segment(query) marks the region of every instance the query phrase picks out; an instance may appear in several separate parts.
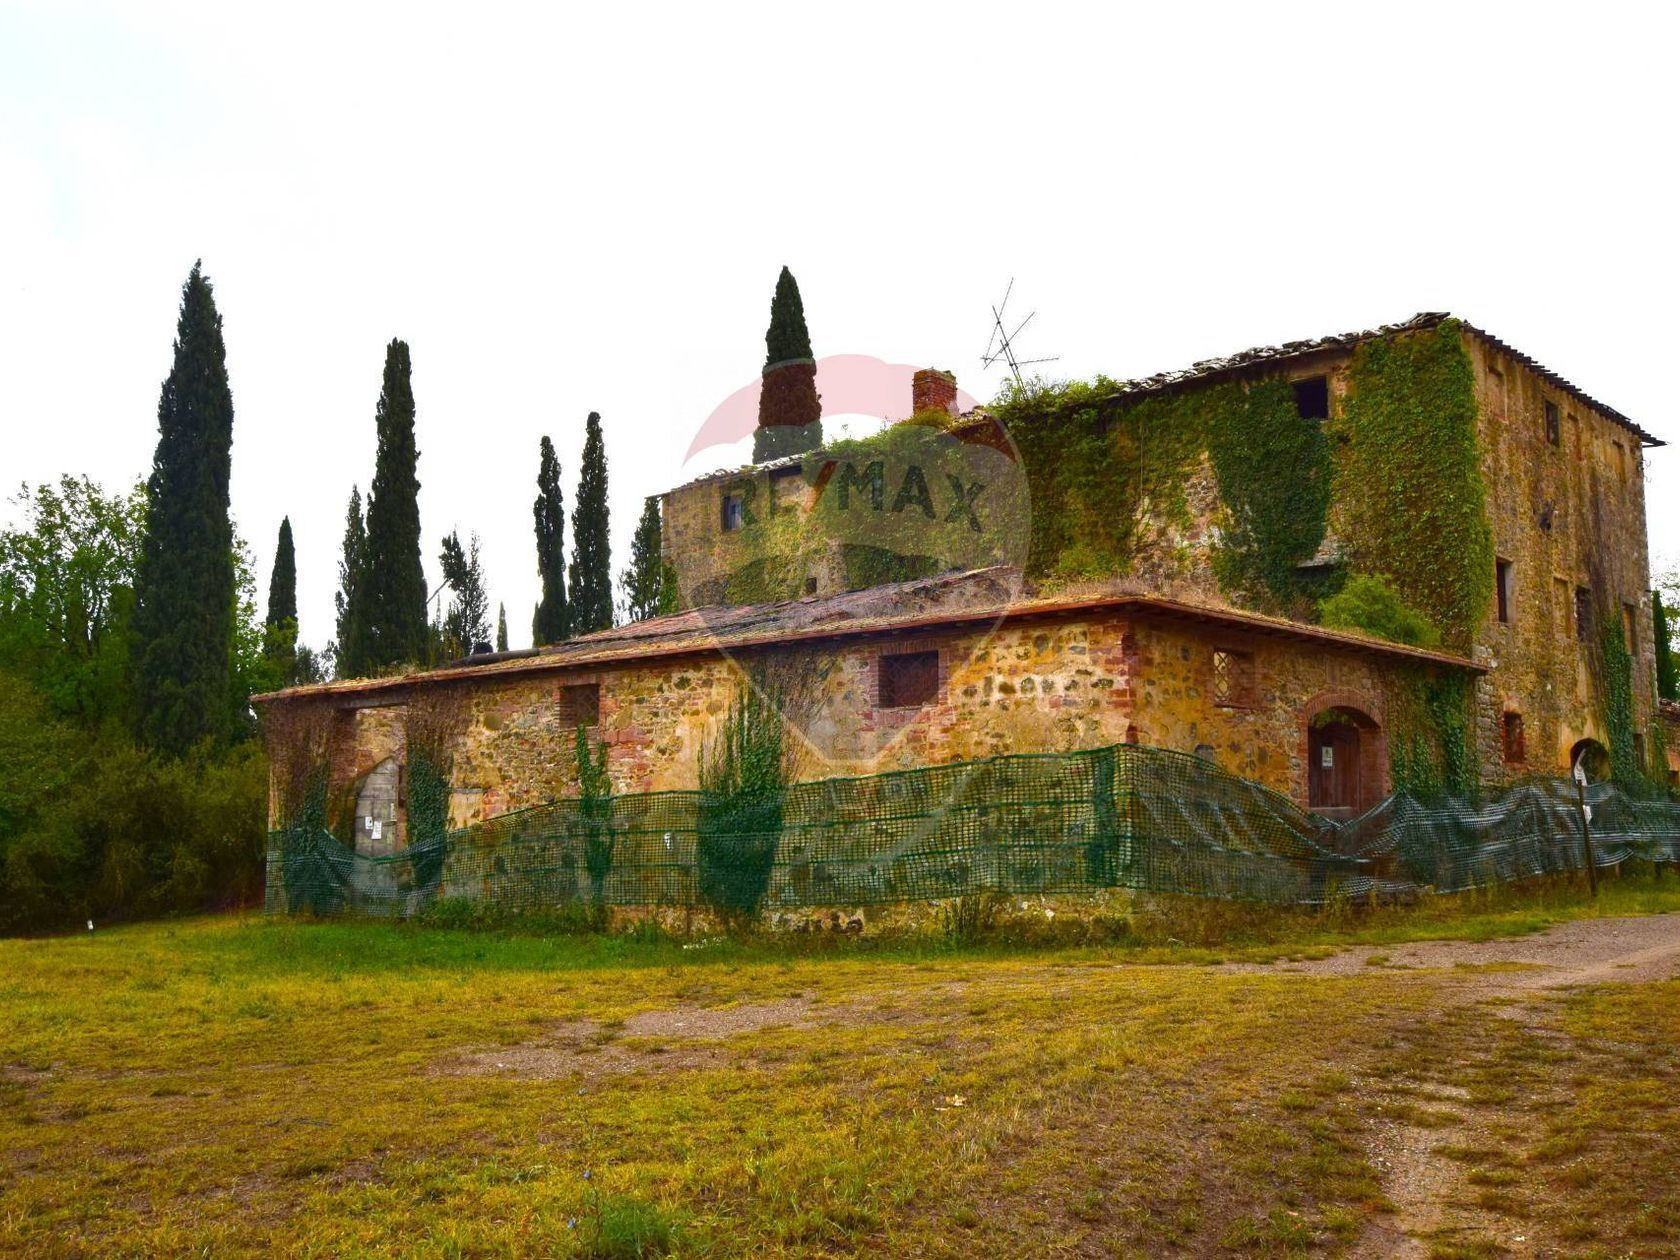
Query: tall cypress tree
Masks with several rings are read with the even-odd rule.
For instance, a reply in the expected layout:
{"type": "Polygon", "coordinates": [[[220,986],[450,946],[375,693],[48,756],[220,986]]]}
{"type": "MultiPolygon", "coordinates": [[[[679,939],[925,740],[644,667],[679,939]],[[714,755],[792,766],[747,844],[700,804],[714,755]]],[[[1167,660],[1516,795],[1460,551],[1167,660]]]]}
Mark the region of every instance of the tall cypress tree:
{"type": "Polygon", "coordinates": [[[588,416],[577,497],[572,516],[573,554],[570,570],[569,628],[573,634],[585,634],[610,627],[613,621],[607,488],[607,465],[599,413],[591,412],[588,416]]]}
{"type": "Polygon", "coordinates": [[[211,285],[196,261],[182,291],[172,369],[162,386],[158,410],[159,439],[147,488],[148,514],[135,585],[132,656],[139,728],[143,738],[167,754],[180,755],[202,739],[221,740],[228,737],[236,583],[229,501],[233,407],[226,368],[223,332],[211,285]]]}
{"type": "Polygon", "coordinates": [[[533,617],[533,646],[562,641],[567,635],[569,622],[566,591],[565,516],[560,481],[561,471],[551,440],[545,435],[541,440],[538,480],[539,494],[534,504],[535,527],[541,596],[533,617]]]}
{"type": "Polygon", "coordinates": [[[1680,699],[1680,678],[1677,673],[1671,642],[1668,616],[1659,591],[1652,590],[1652,598],[1657,692],[1660,699],[1673,700],[1680,699]]]}
{"type": "Polygon", "coordinates": [[[650,496],[645,500],[643,512],[632,540],[630,564],[620,577],[628,620],[637,621],[656,616],[667,610],[668,598],[665,590],[668,574],[662,554],[662,530],[658,496],[650,496]]]}
{"type": "Polygon", "coordinates": [[[499,603],[498,608],[496,639],[496,652],[505,652],[509,650],[508,643],[508,632],[505,603],[499,603]]]}
{"type": "Polygon", "coordinates": [[[783,266],[776,285],[766,337],[767,353],[762,375],[757,429],[754,434],[754,462],[759,462],[818,449],[822,441],[820,397],[816,389],[815,362],[797,283],[788,268],[783,266]]]}
{"type": "Polygon", "coordinates": [[[468,547],[463,547],[457,532],[453,531],[443,539],[440,561],[441,571],[452,592],[451,605],[443,619],[441,627],[442,647],[446,656],[463,657],[472,654],[488,641],[490,632],[487,619],[488,605],[480,557],[480,538],[474,533],[468,547]]]}
{"type": "Polygon", "coordinates": [[[269,588],[266,620],[265,653],[274,664],[283,685],[290,685],[297,680],[297,640],[298,636],[295,549],[289,517],[284,517],[280,526],[269,588]]]}
{"type": "Polygon", "coordinates": [[[359,606],[358,594],[366,545],[366,532],[359,487],[353,487],[348,507],[339,568],[339,587],[335,595],[336,622],[334,647],[335,671],[339,677],[354,677],[361,671],[360,664],[354,657],[354,626],[359,606]]]}
{"type": "Polygon", "coordinates": [[[352,638],[352,659],[359,672],[424,660],[427,650],[426,585],[421,556],[414,404],[409,347],[395,338],[387,347],[383,385],[376,412],[378,443],[376,468],[367,506],[365,551],[352,638]]]}

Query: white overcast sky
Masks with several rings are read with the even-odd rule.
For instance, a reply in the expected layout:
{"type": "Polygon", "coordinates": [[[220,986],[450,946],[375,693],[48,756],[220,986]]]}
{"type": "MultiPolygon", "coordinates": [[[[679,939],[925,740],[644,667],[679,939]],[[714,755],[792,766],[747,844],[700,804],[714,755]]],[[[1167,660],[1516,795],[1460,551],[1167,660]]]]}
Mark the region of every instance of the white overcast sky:
{"type": "MultiPolygon", "coordinates": [[[[527,644],[536,585],[531,510],[539,435],[555,438],[570,508],[587,411],[606,422],[617,573],[643,496],[682,479],[688,442],[711,408],[758,372],[772,286],[784,261],[799,278],[815,350],[942,366],[983,399],[1001,379],[979,369],[993,302],[1013,275],[1020,312],[1038,310],[1024,349],[1061,355],[1055,374],[1139,376],[1241,348],[1451,310],[1496,333],[1666,439],[1680,439],[1675,406],[1677,23],[1654,6],[1332,5],[922,6],[880,6],[241,5],[0,5],[0,485],[84,472],[114,488],[148,473],[182,279],[202,256],[224,319],[234,400],[233,507],[265,591],[277,524],[288,513],[296,531],[303,638],[327,642],[346,496],[371,480],[383,347],[395,335],[413,348],[425,561],[435,582],[439,538],[451,528],[482,533],[492,602],[506,600],[513,645],[527,644]]],[[[1680,457],[1664,449],[1649,459],[1653,564],[1680,562],[1680,457]]],[[[714,450],[687,473],[731,462],[714,450]]]]}

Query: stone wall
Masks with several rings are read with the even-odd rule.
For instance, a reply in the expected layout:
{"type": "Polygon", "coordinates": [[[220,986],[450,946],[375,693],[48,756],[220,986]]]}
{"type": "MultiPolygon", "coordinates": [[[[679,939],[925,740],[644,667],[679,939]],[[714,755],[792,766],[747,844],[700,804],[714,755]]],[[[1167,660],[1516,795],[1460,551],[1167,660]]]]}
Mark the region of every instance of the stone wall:
{"type": "Polygon", "coordinates": [[[1566,769],[1574,743],[1588,737],[1608,746],[1602,699],[1591,664],[1597,645],[1578,639],[1574,617],[1575,587],[1587,587],[1599,616],[1621,617],[1624,605],[1633,609],[1635,729],[1648,734],[1654,706],[1654,663],[1644,500],[1644,459],[1636,436],[1481,337],[1464,333],[1476,377],[1483,472],[1496,555],[1511,564],[1510,621],[1500,623],[1495,599],[1477,641],[1476,656],[1491,669],[1477,689],[1477,735],[1483,774],[1497,779],[1505,771],[1500,732],[1503,713],[1521,714],[1527,762],[1516,768],[1551,773],[1566,769]],[[1558,442],[1547,439],[1546,402],[1558,406],[1558,442]]]}
{"type": "MultiPolygon", "coordinates": [[[[694,788],[706,742],[715,737],[745,669],[779,689],[797,737],[797,778],[810,779],[863,774],[1027,751],[1065,751],[1129,741],[1205,755],[1226,769],[1307,803],[1307,734],[1312,718],[1333,705],[1355,709],[1380,727],[1384,722],[1392,668],[1382,656],[1332,641],[1217,627],[1155,615],[1098,611],[1011,620],[1000,625],[873,634],[785,648],[758,648],[738,659],[715,653],[430,684],[451,690],[461,703],[453,758],[451,823],[459,826],[575,793],[576,689],[598,689],[590,740],[606,743],[613,789],[622,793],[694,788]],[[931,651],[938,655],[938,692],[926,703],[890,708],[879,703],[883,657],[931,651]],[[1216,650],[1240,659],[1250,681],[1222,704],[1213,676],[1216,650]]],[[[337,706],[331,792],[353,798],[361,778],[389,756],[406,762],[403,729],[409,702],[359,706],[327,693],[280,700],[274,704],[337,706]]],[[[1387,791],[1386,766],[1380,758],[1366,767],[1373,794],[1387,791]]]]}

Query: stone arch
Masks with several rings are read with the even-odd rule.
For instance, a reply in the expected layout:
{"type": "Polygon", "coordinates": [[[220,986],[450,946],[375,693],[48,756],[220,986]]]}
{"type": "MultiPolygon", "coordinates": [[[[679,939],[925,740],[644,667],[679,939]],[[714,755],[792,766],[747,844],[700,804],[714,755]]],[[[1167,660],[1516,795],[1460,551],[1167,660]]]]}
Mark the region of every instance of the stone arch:
{"type": "Polygon", "coordinates": [[[1382,723],[1382,705],[1372,697],[1347,690],[1328,690],[1315,695],[1302,707],[1300,729],[1301,799],[1308,809],[1333,817],[1350,818],[1379,803],[1390,791],[1386,736],[1382,723]]]}
{"type": "Polygon", "coordinates": [[[1572,772],[1578,761],[1582,763],[1587,775],[1589,782],[1599,782],[1610,778],[1611,764],[1609,751],[1599,740],[1588,737],[1578,740],[1571,748],[1569,754],[1569,765],[1572,772]]]}

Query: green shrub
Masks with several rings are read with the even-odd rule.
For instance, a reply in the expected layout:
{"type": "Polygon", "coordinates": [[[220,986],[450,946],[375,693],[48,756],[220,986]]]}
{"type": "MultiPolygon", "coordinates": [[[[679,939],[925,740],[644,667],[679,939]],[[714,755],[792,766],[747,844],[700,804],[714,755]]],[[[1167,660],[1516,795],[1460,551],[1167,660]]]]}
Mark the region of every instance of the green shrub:
{"type": "Polygon", "coordinates": [[[1340,591],[1320,603],[1320,621],[1327,627],[1359,630],[1400,644],[1429,648],[1440,644],[1440,631],[1421,613],[1407,605],[1387,579],[1377,575],[1356,574],[1349,577],[1340,591]]]}
{"type": "Polygon", "coordinates": [[[724,914],[747,916],[755,913],[765,893],[780,838],[783,790],[790,775],[781,704],[763,686],[749,680],[741,686],[725,719],[718,742],[701,749],[700,786],[705,795],[701,805],[696,851],[697,877],[700,894],[724,914]]]}

